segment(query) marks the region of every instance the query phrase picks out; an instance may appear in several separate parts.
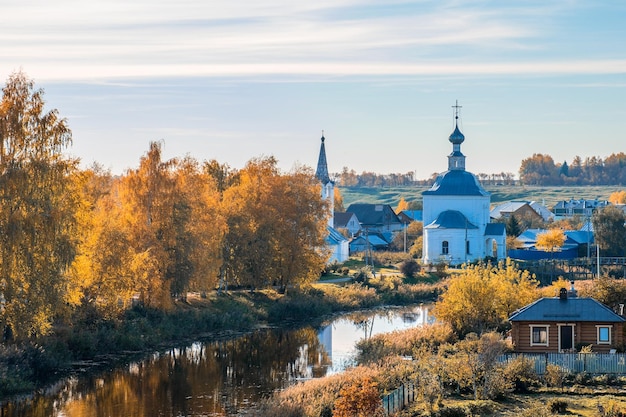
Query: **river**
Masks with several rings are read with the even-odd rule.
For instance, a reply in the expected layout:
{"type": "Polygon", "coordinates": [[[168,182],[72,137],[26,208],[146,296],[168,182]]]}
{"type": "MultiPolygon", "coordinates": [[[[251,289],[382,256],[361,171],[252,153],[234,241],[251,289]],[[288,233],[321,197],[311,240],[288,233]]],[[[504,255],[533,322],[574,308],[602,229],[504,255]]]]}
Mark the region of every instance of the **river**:
{"type": "Polygon", "coordinates": [[[184,346],[154,353],[143,359],[121,365],[109,370],[78,375],[60,382],[43,393],[27,400],[3,404],[0,410],[1,417],[93,417],[218,416],[233,416],[243,413],[261,399],[298,381],[320,377],[341,371],[353,363],[356,341],[378,334],[431,323],[433,319],[429,314],[429,305],[401,309],[386,309],[373,312],[348,314],[337,318],[320,328],[306,327],[295,329],[263,329],[230,340],[200,341],[184,346]]]}

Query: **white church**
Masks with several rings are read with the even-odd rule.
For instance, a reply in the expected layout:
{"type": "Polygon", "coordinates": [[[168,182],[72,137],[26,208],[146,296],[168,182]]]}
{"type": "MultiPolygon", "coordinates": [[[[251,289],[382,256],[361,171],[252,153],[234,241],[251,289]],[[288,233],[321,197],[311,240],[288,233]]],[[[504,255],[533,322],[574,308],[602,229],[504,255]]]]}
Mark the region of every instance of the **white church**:
{"type": "Polygon", "coordinates": [[[433,264],[444,262],[453,265],[482,260],[487,257],[501,259],[506,258],[506,233],[504,223],[490,223],[490,195],[481,185],[475,175],[465,170],[465,157],[461,151],[461,145],[466,138],[459,129],[459,105],[452,106],[455,110],[455,128],[448,140],[452,143],[452,152],[448,157],[448,170],[440,174],[431,188],[423,192],[423,264],[433,264]]]}

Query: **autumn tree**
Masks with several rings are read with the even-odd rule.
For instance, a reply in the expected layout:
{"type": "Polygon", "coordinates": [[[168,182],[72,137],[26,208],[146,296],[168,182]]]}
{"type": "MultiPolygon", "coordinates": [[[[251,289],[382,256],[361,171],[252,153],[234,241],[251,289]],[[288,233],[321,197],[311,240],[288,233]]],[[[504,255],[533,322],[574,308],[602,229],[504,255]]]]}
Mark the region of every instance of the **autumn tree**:
{"type": "Polygon", "coordinates": [[[345,208],[343,202],[343,197],[338,187],[333,187],[334,193],[334,211],[339,212],[345,212],[345,208]]]}
{"type": "Polygon", "coordinates": [[[543,250],[549,252],[552,256],[554,252],[559,251],[563,246],[565,242],[566,238],[564,232],[560,229],[554,228],[556,229],[550,229],[543,233],[539,233],[536,238],[536,245],[537,249],[543,250]]]}
{"type": "Polygon", "coordinates": [[[75,288],[65,273],[74,258],[77,197],[71,178],[76,169],[76,162],[64,156],[62,152],[70,145],[72,136],[65,119],[60,118],[57,110],[44,111],[43,90],[35,90],[33,81],[19,71],[11,75],[3,89],[3,95],[0,104],[0,292],[4,300],[0,313],[0,318],[6,334],[11,334],[16,339],[36,338],[49,332],[55,315],[69,302],[75,301],[75,288]]]}
{"type": "MultiPolygon", "coordinates": [[[[181,255],[177,240],[185,225],[190,221],[188,211],[175,204],[181,204],[176,193],[174,176],[172,171],[176,161],[161,161],[161,143],[152,142],[146,155],[141,158],[139,168],[130,171],[121,179],[119,196],[122,210],[124,232],[127,233],[132,253],[132,260],[129,267],[135,277],[137,288],[142,300],[147,305],[166,309],[171,303],[171,291],[176,279],[183,279],[173,274],[177,256],[187,256],[187,253],[181,255]]],[[[183,278],[187,279],[191,272],[187,271],[183,278]]]]}
{"type": "Polygon", "coordinates": [[[408,210],[409,206],[409,203],[403,198],[405,197],[401,197],[395,210],[395,213],[398,214],[405,210],[408,210]]]}
{"type": "Polygon", "coordinates": [[[626,204],[626,192],[625,190],[622,190],[614,192],[609,196],[608,201],[613,204],[626,204]]]}
{"type": "Polygon", "coordinates": [[[190,275],[177,283],[178,287],[175,291],[184,294],[189,289],[204,291],[214,288],[222,265],[221,248],[222,239],[227,230],[225,215],[221,208],[221,188],[224,182],[230,186],[237,182],[237,174],[227,170],[227,178],[217,179],[208,173],[205,166],[200,166],[197,161],[192,158],[187,157],[178,162],[176,173],[176,187],[179,197],[179,203],[185,202],[190,218],[178,235],[179,242],[183,241],[185,235],[188,235],[191,244],[188,259],[191,264],[190,275]]]}
{"type": "Polygon", "coordinates": [[[227,218],[228,230],[222,243],[224,273],[237,284],[255,288],[275,284],[283,287],[294,282],[309,281],[318,277],[328,255],[322,251],[326,234],[327,206],[322,200],[319,185],[311,172],[300,169],[288,174],[281,174],[276,165],[276,159],[270,158],[251,160],[240,172],[239,184],[226,190],[222,203],[228,214],[227,218]]]}
{"type": "Polygon", "coordinates": [[[526,271],[519,270],[513,261],[508,259],[497,266],[489,264],[468,265],[461,272],[450,279],[447,289],[436,304],[434,314],[438,319],[450,324],[458,334],[465,334],[471,332],[481,333],[494,328],[507,319],[512,312],[536,299],[538,282],[526,271]]]}
{"type": "Polygon", "coordinates": [[[80,186],[79,230],[81,237],[76,256],[70,272],[81,285],[81,309],[86,315],[95,310],[102,317],[115,317],[128,307],[131,298],[136,289],[134,276],[129,267],[133,261],[129,232],[123,226],[122,212],[116,198],[120,180],[113,179],[111,173],[98,166],[94,166],[81,172],[75,179],[80,186]]]}
{"type": "Polygon", "coordinates": [[[551,156],[542,154],[533,154],[533,156],[522,160],[519,172],[520,181],[524,184],[529,185],[554,185],[558,183],[558,170],[555,165],[554,161],[551,156]]]}
{"type": "Polygon", "coordinates": [[[626,214],[620,208],[613,206],[609,206],[597,211],[593,214],[592,221],[595,241],[598,245],[604,256],[624,256],[626,253],[626,214]]]}
{"type": "Polygon", "coordinates": [[[327,233],[327,216],[328,206],[321,198],[318,181],[316,180],[313,172],[304,168],[300,168],[288,173],[274,177],[270,190],[269,210],[274,210],[274,215],[270,218],[275,221],[272,230],[272,261],[276,264],[274,280],[284,290],[287,285],[316,281],[328,258],[328,254],[324,250],[327,233]]]}

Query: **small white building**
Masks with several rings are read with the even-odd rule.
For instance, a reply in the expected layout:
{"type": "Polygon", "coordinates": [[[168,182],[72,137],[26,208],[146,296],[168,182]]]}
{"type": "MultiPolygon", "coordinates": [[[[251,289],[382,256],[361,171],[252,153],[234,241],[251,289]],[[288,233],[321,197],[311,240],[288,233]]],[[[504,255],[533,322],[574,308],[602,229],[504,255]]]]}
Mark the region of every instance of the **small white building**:
{"type": "Polygon", "coordinates": [[[506,233],[504,224],[490,223],[490,195],[481,185],[475,175],[465,170],[465,157],[461,152],[461,145],[465,139],[458,126],[458,106],[454,106],[456,110],[455,117],[455,128],[449,139],[453,146],[452,152],[448,157],[448,170],[440,174],[430,189],[423,192],[423,222],[424,226],[423,243],[423,262],[427,264],[444,262],[456,265],[492,257],[502,259],[506,257],[506,233]]]}

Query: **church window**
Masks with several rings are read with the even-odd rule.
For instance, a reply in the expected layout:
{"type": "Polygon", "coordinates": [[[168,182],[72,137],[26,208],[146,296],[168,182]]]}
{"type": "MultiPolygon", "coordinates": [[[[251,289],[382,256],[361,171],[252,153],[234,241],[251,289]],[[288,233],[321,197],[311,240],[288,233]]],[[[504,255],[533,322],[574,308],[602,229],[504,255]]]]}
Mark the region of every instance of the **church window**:
{"type": "Polygon", "coordinates": [[[466,241],[466,254],[470,254],[470,242],[468,241],[466,241]]]}
{"type": "Polygon", "coordinates": [[[449,246],[448,241],[443,241],[442,244],[442,254],[444,255],[448,255],[449,251],[449,246]]]}

